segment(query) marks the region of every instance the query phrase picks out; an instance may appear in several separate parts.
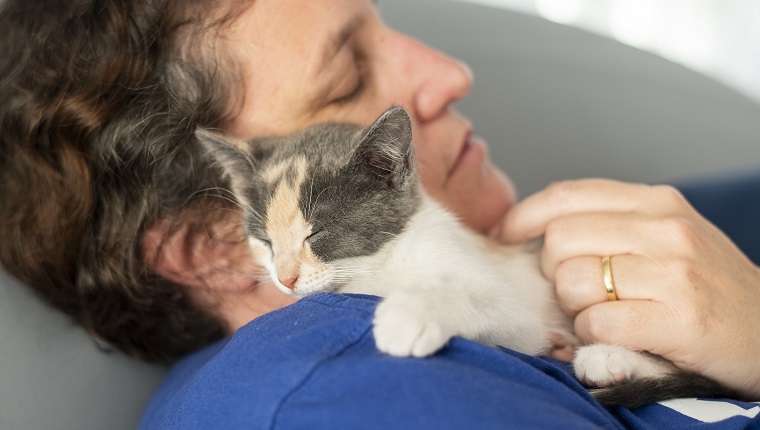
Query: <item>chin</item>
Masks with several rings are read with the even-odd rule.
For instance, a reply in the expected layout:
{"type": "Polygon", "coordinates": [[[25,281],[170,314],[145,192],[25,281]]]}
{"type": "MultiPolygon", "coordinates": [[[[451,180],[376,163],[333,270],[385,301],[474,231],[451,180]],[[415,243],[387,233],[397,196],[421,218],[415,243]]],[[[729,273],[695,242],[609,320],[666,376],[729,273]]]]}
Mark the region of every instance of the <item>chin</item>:
{"type": "Polygon", "coordinates": [[[501,221],[511,207],[511,200],[507,198],[504,194],[481,194],[475,199],[467,199],[454,205],[448,205],[464,224],[476,231],[486,234],[496,225],[501,221]]]}
{"type": "Polygon", "coordinates": [[[458,193],[457,200],[448,206],[458,215],[464,224],[481,233],[488,233],[496,224],[500,222],[515,202],[516,196],[515,187],[506,175],[496,169],[491,169],[490,173],[479,186],[475,192],[465,193],[458,193]]]}
{"type": "Polygon", "coordinates": [[[493,227],[497,225],[506,214],[510,206],[506,205],[497,206],[489,202],[491,206],[489,209],[476,213],[466,214],[460,217],[464,224],[476,231],[480,233],[487,234],[493,227]]]}

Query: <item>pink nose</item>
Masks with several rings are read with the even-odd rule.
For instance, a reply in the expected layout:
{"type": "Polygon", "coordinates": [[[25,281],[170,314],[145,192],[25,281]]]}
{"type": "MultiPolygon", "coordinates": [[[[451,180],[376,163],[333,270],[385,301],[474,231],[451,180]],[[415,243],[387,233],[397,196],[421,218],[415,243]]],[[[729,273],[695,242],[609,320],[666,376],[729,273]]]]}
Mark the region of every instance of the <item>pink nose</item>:
{"type": "Polygon", "coordinates": [[[292,290],[295,288],[295,283],[296,283],[298,279],[297,275],[296,277],[293,277],[285,279],[278,278],[279,282],[283,285],[292,290]]]}

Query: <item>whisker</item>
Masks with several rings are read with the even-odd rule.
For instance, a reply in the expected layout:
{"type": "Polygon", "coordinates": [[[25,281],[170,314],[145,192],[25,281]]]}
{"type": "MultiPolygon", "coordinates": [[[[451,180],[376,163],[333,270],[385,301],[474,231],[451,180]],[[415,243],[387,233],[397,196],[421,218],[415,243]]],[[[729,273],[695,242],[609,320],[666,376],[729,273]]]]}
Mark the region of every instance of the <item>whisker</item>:
{"type": "Polygon", "coordinates": [[[336,188],[335,186],[331,186],[325,188],[321,191],[320,192],[309,209],[309,218],[311,218],[313,213],[320,198],[324,192],[332,188],[336,188]]]}
{"type": "Polygon", "coordinates": [[[308,202],[307,207],[309,211],[307,218],[311,219],[314,210],[311,202],[313,195],[313,191],[314,177],[313,175],[310,179],[309,199],[308,202]]]}
{"type": "Polygon", "coordinates": [[[336,271],[336,273],[362,273],[360,274],[376,273],[376,269],[371,267],[359,267],[355,268],[343,269],[336,271]]]}
{"type": "Polygon", "coordinates": [[[244,213],[252,217],[258,221],[263,222],[263,218],[259,212],[252,207],[248,203],[240,202],[235,194],[231,191],[222,187],[210,187],[199,191],[198,191],[190,197],[193,198],[213,191],[218,193],[217,197],[229,202],[243,210],[244,213]]]}
{"type": "Polygon", "coordinates": [[[373,272],[368,270],[366,271],[360,271],[359,270],[355,271],[333,272],[333,279],[354,279],[358,277],[362,277],[367,278],[374,274],[373,272]]]}

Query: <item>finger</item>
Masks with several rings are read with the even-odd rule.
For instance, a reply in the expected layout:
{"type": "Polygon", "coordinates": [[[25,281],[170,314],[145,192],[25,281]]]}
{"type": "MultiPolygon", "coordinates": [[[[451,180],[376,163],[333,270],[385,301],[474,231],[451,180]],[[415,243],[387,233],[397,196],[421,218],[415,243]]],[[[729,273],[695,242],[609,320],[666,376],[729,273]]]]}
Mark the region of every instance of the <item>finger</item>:
{"type": "Polygon", "coordinates": [[[671,354],[677,343],[671,336],[679,332],[677,325],[678,318],[666,304],[656,301],[634,300],[623,301],[607,302],[594,305],[579,313],[575,319],[575,333],[582,342],[589,343],[602,343],[619,345],[638,350],[642,350],[661,355],[671,354]]]}
{"type": "MultiPolygon", "coordinates": [[[[547,227],[541,258],[541,268],[547,278],[554,279],[554,274],[558,266],[564,261],[581,256],[631,255],[640,255],[655,259],[663,259],[684,253],[686,234],[675,234],[673,227],[680,221],[670,218],[662,219],[639,213],[590,213],[568,216],[554,221],[547,227]]],[[[686,231],[687,227],[678,225],[679,230],[686,231]]]]}
{"type": "MultiPolygon", "coordinates": [[[[581,311],[595,304],[602,303],[609,301],[605,284],[601,258],[596,256],[585,256],[567,260],[557,267],[555,283],[558,300],[563,311],[570,316],[575,316],[581,311]]],[[[610,270],[613,284],[616,295],[619,300],[647,300],[657,297],[663,279],[661,267],[645,257],[634,255],[614,255],[610,260],[610,270]]]]}
{"type": "Polygon", "coordinates": [[[639,211],[643,213],[656,214],[672,213],[690,206],[677,190],[669,186],[654,186],[626,183],[604,179],[586,179],[556,183],[539,192],[528,197],[513,207],[505,217],[499,229],[499,239],[507,243],[517,243],[540,236],[544,233],[547,225],[553,220],[567,215],[594,212],[628,212],[639,211]]]}
{"type": "Polygon", "coordinates": [[[512,208],[503,221],[501,231],[501,239],[509,243],[520,242],[542,235],[548,223],[559,216],[576,213],[604,211],[628,211],[633,210],[635,204],[633,196],[641,194],[640,185],[627,184],[615,181],[602,179],[584,179],[573,181],[567,181],[555,183],[536,193],[527,197],[512,208]]]}

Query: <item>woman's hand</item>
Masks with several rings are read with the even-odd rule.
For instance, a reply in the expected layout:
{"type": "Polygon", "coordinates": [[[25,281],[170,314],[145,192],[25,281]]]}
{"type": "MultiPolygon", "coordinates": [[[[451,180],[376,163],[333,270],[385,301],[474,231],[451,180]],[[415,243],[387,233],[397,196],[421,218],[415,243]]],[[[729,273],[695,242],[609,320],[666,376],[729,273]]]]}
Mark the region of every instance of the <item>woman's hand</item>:
{"type": "Polygon", "coordinates": [[[519,203],[506,215],[498,235],[504,242],[515,243],[544,235],[544,247],[541,258],[542,269],[546,277],[555,282],[560,303],[564,311],[575,317],[575,330],[581,341],[617,344],[663,356],[683,369],[698,372],[760,401],[760,331],[755,327],[760,326],[760,270],[720,231],[694,210],[678,191],[671,187],[628,184],[609,180],[589,179],[554,184],[519,203]],[[611,256],[611,270],[618,301],[608,301],[601,260],[605,256],[611,256]]]}

